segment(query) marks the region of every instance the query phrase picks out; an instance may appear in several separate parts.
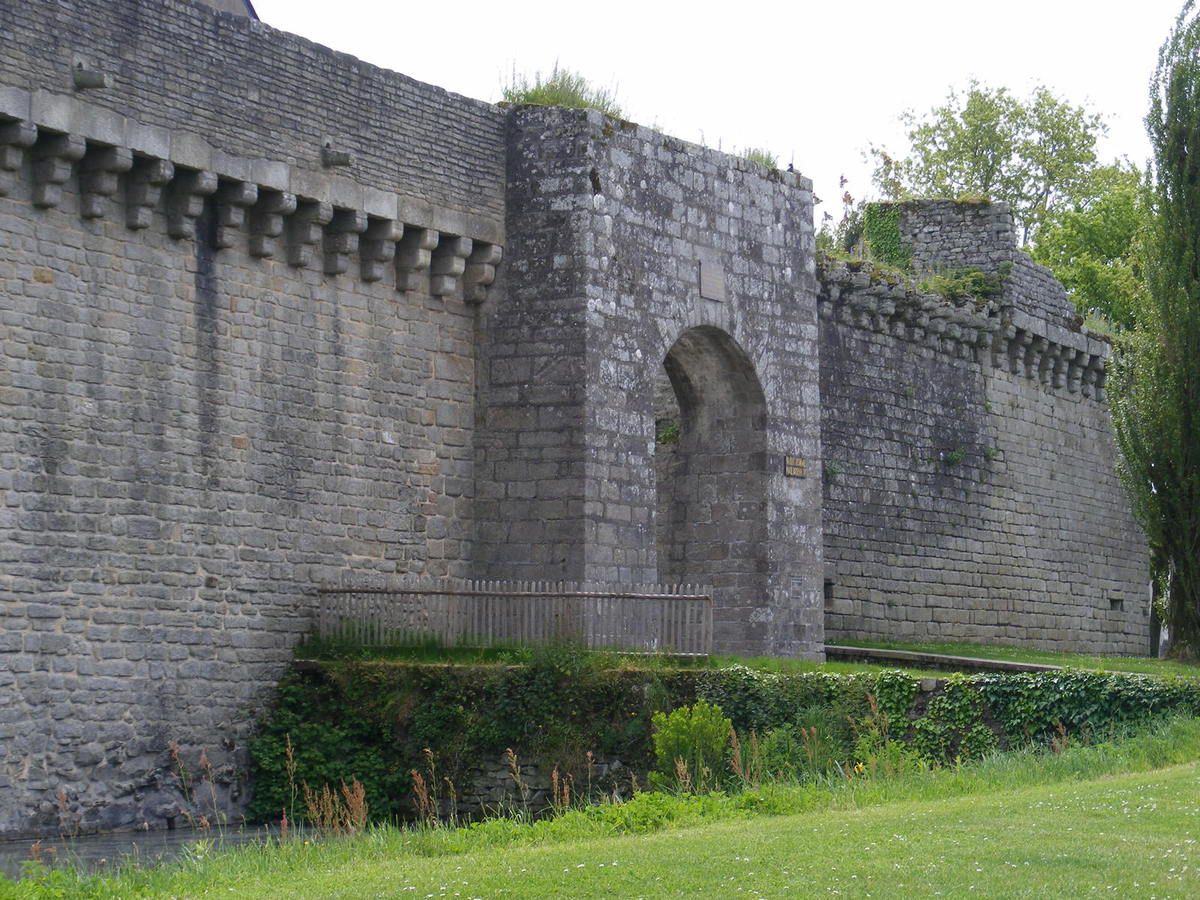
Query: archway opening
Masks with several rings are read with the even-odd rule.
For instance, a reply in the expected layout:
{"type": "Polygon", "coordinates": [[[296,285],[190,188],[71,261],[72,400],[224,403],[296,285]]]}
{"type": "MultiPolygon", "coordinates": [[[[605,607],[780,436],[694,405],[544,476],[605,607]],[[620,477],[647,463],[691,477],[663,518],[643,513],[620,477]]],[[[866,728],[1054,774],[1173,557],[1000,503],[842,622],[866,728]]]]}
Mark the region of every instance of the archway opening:
{"type": "Polygon", "coordinates": [[[714,589],[716,637],[718,644],[734,624],[741,640],[753,637],[753,609],[766,605],[767,531],[766,401],[760,382],[747,355],[728,334],[712,327],[697,327],[683,333],[667,353],[655,391],[656,445],[655,460],[657,495],[656,537],[659,579],[663,581],[708,584],[714,589]]]}

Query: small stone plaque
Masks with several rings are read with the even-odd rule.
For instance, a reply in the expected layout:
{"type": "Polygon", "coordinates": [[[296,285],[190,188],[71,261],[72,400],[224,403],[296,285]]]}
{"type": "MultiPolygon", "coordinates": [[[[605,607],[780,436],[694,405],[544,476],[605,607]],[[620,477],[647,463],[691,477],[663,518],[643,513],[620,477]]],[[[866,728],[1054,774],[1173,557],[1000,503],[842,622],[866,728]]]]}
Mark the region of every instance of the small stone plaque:
{"type": "Polygon", "coordinates": [[[700,296],[705,299],[721,302],[726,301],[726,292],[723,268],[715,252],[703,249],[698,251],[699,285],[700,296]]]}
{"type": "Polygon", "coordinates": [[[806,461],[804,458],[795,456],[785,456],[785,476],[789,477],[800,478],[806,477],[806,461]]]}

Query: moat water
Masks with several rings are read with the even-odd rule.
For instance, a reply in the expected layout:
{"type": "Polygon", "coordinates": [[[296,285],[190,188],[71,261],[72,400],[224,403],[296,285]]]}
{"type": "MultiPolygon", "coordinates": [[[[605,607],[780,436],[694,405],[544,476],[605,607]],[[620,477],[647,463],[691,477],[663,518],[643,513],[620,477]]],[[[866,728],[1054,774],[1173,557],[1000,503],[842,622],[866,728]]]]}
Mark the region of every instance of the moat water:
{"type": "Polygon", "coordinates": [[[0,841],[0,873],[9,878],[20,878],[25,862],[36,859],[47,865],[70,864],[87,871],[99,871],[130,863],[146,866],[172,861],[186,854],[206,854],[248,843],[261,842],[277,836],[277,831],[266,827],[235,829],[182,829],[83,835],[76,837],[49,837],[39,840],[0,841]]]}

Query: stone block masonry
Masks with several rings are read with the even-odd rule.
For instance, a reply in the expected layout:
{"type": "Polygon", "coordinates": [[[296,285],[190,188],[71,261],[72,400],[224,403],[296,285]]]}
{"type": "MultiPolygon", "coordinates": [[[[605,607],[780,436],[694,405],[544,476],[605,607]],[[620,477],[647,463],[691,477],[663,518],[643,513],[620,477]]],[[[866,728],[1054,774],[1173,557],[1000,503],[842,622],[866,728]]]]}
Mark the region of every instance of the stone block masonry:
{"type": "Polygon", "coordinates": [[[957,303],[836,264],[822,273],[821,382],[825,480],[826,638],[969,640],[1101,653],[1147,654],[1150,645],[1146,548],[1116,477],[1111,426],[1102,390],[1108,345],[1079,331],[1061,285],[1016,249],[1009,211],[1002,205],[937,203],[905,205],[901,228],[919,272],[969,267],[1006,274],[1001,295],[985,303],[963,297],[957,303]]]}
{"type": "Polygon", "coordinates": [[[214,769],[221,809],[234,818],[247,798],[245,739],[299,638],[313,629],[319,586],[383,586],[400,578],[518,578],[615,583],[703,583],[712,589],[719,651],[822,657],[825,635],[967,637],[1136,653],[1147,647],[1146,554],[1112,473],[1113,451],[1103,399],[1106,347],[1079,330],[1059,285],[1015,250],[1002,208],[939,204],[905,207],[899,228],[922,269],[973,264],[1007,271],[1004,294],[987,304],[952,304],[842,268],[816,271],[810,182],[590,112],[498,107],[454,95],[189,0],[1,2],[0,39],[0,833],[167,825],[186,806],[169,747],[194,771],[202,748],[214,769]]]}
{"type": "Polygon", "coordinates": [[[669,580],[706,583],[714,588],[716,641],[725,652],[819,654],[821,645],[819,480],[785,478],[784,458],[819,458],[815,284],[810,183],[588,112],[534,109],[514,110],[509,131],[509,248],[504,301],[484,307],[477,443],[477,572],[480,577],[550,577],[624,583],[669,580]],[[674,547],[659,548],[655,520],[659,493],[670,488],[655,477],[655,386],[666,366],[683,407],[687,473],[679,475],[674,498],[683,525],[674,547]],[[704,278],[720,286],[706,296],[704,278]]]}

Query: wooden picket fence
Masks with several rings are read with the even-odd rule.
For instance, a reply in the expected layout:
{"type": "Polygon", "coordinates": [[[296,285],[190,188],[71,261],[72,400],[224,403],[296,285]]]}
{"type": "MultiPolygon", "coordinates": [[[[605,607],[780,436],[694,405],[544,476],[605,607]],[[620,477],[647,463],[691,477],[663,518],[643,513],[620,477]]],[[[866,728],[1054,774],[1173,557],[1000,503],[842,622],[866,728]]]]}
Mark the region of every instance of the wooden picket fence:
{"type": "Polygon", "coordinates": [[[320,591],[319,633],[322,638],[344,640],[363,646],[393,646],[433,639],[446,646],[483,647],[502,645],[573,644],[592,649],[609,648],[635,652],[659,652],[680,655],[706,655],[711,652],[713,631],[712,595],[692,585],[614,585],[570,582],[526,581],[447,580],[438,583],[418,582],[388,588],[327,588],[320,591]]]}

